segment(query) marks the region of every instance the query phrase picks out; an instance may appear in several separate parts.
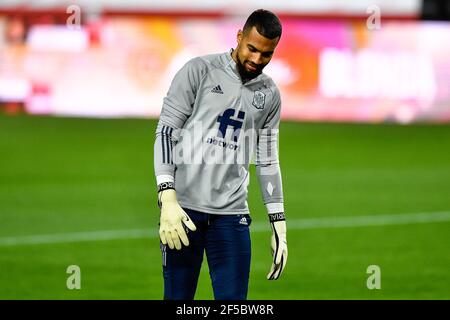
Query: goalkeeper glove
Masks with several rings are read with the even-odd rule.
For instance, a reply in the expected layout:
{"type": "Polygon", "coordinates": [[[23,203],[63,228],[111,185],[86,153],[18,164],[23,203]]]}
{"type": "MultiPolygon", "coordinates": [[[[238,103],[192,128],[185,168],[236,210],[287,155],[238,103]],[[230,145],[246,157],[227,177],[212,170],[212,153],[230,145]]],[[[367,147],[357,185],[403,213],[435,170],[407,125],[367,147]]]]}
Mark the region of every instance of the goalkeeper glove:
{"type": "Polygon", "coordinates": [[[164,245],[168,244],[170,249],[175,249],[179,250],[182,248],[181,241],[186,247],[190,244],[186,232],[195,231],[196,227],[189,217],[180,206],[177,200],[174,187],[161,190],[161,186],[158,195],[158,203],[161,209],[159,233],[161,241],[164,245]]]}
{"type": "Polygon", "coordinates": [[[269,217],[272,229],[271,244],[273,258],[273,262],[269,273],[267,276],[267,280],[277,280],[285,268],[288,256],[288,252],[286,234],[286,224],[285,217],[284,213],[277,213],[273,214],[269,214],[269,217]]]}

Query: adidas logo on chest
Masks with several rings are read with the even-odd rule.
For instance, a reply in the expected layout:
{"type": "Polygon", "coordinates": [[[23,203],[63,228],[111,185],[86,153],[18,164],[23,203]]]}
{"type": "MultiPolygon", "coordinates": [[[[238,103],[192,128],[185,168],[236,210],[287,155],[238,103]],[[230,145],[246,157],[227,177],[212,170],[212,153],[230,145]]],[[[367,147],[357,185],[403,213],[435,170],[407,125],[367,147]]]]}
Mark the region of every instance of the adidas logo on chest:
{"type": "Polygon", "coordinates": [[[220,85],[218,85],[214,87],[211,91],[212,93],[223,94],[224,94],[224,93],[221,88],[220,85]]]}

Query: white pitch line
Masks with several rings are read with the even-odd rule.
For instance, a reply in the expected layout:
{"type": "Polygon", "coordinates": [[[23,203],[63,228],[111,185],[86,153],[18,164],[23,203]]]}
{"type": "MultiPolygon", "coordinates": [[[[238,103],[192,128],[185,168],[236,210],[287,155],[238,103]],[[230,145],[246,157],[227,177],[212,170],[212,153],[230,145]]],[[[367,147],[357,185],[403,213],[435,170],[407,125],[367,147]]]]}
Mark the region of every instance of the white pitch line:
{"type": "MultiPolygon", "coordinates": [[[[355,216],[343,217],[319,218],[287,220],[288,230],[309,229],[334,228],[381,226],[446,222],[450,221],[450,211],[436,212],[407,214],[385,215],[355,216]]],[[[139,229],[117,230],[67,233],[59,234],[31,235],[27,236],[7,237],[0,237],[0,247],[16,246],[21,245],[29,245],[63,243],[74,242],[124,239],[155,238],[158,236],[158,231],[154,228],[148,229],[139,229]]],[[[259,222],[251,225],[251,232],[264,232],[270,230],[268,223],[259,222]]]]}

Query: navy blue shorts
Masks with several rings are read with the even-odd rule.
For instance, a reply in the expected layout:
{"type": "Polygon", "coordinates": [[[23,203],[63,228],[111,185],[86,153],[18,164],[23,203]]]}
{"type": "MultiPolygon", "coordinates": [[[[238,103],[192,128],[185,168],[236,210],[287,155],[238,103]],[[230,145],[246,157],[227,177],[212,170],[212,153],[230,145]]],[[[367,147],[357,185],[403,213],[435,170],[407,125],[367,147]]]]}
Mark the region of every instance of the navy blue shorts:
{"type": "Polygon", "coordinates": [[[197,230],[193,232],[189,231],[187,235],[190,243],[188,247],[183,246],[181,250],[171,249],[166,245],[161,245],[163,260],[164,292],[164,299],[177,300],[190,300],[194,299],[199,275],[205,251],[207,259],[215,300],[245,300],[247,296],[251,255],[251,243],[249,229],[251,218],[249,214],[229,215],[218,215],[204,213],[188,209],[184,209],[196,226],[197,230]]]}

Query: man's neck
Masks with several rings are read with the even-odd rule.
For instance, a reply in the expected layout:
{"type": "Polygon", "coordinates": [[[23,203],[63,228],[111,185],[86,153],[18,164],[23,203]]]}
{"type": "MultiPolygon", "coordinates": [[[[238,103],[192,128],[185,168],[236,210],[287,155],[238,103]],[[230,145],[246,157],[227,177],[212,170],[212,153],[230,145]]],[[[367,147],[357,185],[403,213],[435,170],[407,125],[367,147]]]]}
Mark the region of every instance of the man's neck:
{"type": "Polygon", "coordinates": [[[237,50],[236,50],[232,48],[231,56],[234,61],[236,64],[236,71],[237,71],[242,82],[244,84],[249,81],[251,80],[244,77],[240,74],[238,65],[237,50]]]}
{"type": "Polygon", "coordinates": [[[237,52],[236,50],[232,48],[231,56],[235,63],[237,63],[237,52]]]}

